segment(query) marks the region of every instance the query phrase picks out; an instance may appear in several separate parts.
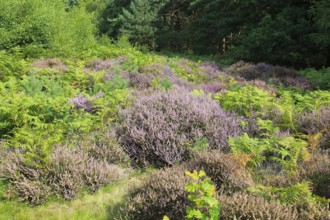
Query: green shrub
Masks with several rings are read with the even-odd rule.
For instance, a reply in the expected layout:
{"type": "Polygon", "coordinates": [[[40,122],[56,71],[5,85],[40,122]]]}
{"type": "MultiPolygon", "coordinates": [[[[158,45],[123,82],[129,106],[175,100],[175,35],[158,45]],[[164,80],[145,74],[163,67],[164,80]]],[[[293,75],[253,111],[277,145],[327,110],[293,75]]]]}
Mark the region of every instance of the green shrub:
{"type": "Polygon", "coordinates": [[[236,90],[233,91],[227,90],[224,95],[218,94],[214,97],[220,104],[225,110],[229,110],[234,111],[244,116],[250,116],[253,112],[257,112],[262,115],[263,113],[268,111],[273,108],[274,97],[271,96],[268,92],[252,86],[243,86],[245,87],[240,87],[236,90]]]}
{"type": "Polygon", "coordinates": [[[33,164],[37,166],[43,166],[54,143],[62,143],[69,137],[75,139],[92,131],[99,125],[105,125],[115,118],[119,108],[127,103],[126,99],[128,95],[125,82],[118,75],[115,79],[108,81],[103,81],[104,73],[95,74],[83,72],[82,67],[77,64],[70,64],[65,74],[59,74],[48,69],[30,69],[30,73],[24,75],[19,78],[9,77],[7,81],[0,82],[0,100],[2,104],[0,107],[0,138],[6,139],[5,145],[21,149],[25,152],[22,156],[26,159],[26,163],[33,164]]]}
{"type": "Polygon", "coordinates": [[[0,4],[2,7],[0,14],[1,19],[0,30],[0,50],[18,47],[22,48],[22,52],[28,56],[36,57],[37,56],[45,50],[50,50],[57,54],[66,56],[69,54],[75,54],[89,48],[95,44],[94,35],[95,27],[92,21],[92,15],[87,13],[83,7],[75,7],[68,11],[65,3],[61,0],[57,0],[53,1],[49,0],[44,1],[38,0],[25,0],[21,1],[9,0],[1,0],[0,4]]]}
{"type": "Polygon", "coordinates": [[[307,68],[309,69],[304,69],[299,71],[298,74],[306,78],[314,87],[318,89],[329,90],[330,88],[330,68],[324,68],[317,70],[313,68],[307,68]]]}
{"type": "Polygon", "coordinates": [[[261,165],[267,161],[273,161],[281,165],[282,169],[289,172],[293,172],[297,171],[298,167],[300,161],[304,161],[309,155],[306,147],[308,145],[306,141],[290,136],[290,133],[280,132],[279,128],[273,125],[272,121],[259,119],[258,123],[261,135],[261,138],[253,138],[249,137],[246,133],[242,135],[235,138],[229,138],[229,144],[231,148],[234,153],[241,153],[250,156],[250,161],[246,164],[250,167],[257,167],[261,165]]]}
{"type": "Polygon", "coordinates": [[[298,183],[294,185],[286,187],[280,187],[264,186],[260,185],[256,188],[252,189],[252,188],[249,190],[260,195],[268,199],[273,199],[278,200],[282,203],[285,204],[294,205],[301,208],[306,207],[315,203],[316,202],[315,198],[314,198],[311,190],[310,183],[306,182],[301,182],[303,183],[298,183]]]}

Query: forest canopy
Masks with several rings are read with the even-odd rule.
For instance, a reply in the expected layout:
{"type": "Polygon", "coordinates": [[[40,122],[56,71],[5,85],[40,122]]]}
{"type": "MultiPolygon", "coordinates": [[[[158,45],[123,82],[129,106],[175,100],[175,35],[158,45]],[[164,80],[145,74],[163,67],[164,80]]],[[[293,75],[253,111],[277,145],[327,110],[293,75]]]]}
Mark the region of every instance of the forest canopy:
{"type": "Polygon", "coordinates": [[[9,49],[19,46],[27,49],[36,47],[55,50],[84,50],[95,43],[94,37],[106,36],[115,41],[125,34],[132,44],[138,45],[142,48],[151,50],[190,53],[198,55],[216,55],[233,61],[242,60],[253,62],[265,62],[273,64],[292,66],[297,68],[310,67],[320,68],[329,65],[330,37],[330,21],[329,16],[330,2],[326,0],[278,0],[274,1],[256,0],[239,1],[235,0],[74,0],[57,0],[53,1],[27,0],[16,1],[12,0],[0,0],[1,7],[0,16],[0,49],[9,49]]]}

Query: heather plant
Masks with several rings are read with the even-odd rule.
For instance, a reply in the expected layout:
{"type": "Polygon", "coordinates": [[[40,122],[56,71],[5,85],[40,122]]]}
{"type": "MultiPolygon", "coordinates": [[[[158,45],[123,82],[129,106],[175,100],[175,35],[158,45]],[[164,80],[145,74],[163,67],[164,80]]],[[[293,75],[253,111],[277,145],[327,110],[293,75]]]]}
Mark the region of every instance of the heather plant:
{"type": "Polygon", "coordinates": [[[194,170],[193,172],[186,171],[185,174],[189,176],[193,181],[187,184],[185,188],[188,193],[188,199],[191,203],[187,208],[187,214],[186,219],[204,219],[217,220],[220,215],[220,206],[219,202],[215,197],[215,187],[212,183],[210,179],[207,178],[204,171],[199,171],[194,170]]]}
{"type": "Polygon", "coordinates": [[[226,154],[215,151],[210,152],[196,153],[192,159],[187,163],[188,170],[203,170],[206,174],[212,181],[216,185],[217,189],[224,189],[228,193],[244,189],[248,187],[252,187],[254,185],[253,180],[251,175],[245,168],[245,162],[243,159],[243,155],[236,157],[236,155],[230,154],[226,154]]]}
{"type": "Polygon", "coordinates": [[[312,90],[312,87],[306,79],[302,77],[294,77],[286,76],[284,77],[276,78],[271,80],[271,83],[277,85],[283,84],[284,86],[289,87],[294,87],[305,90],[312,90]]]}
{"type": "Polygon", "coordinates": [[[239,61],[226,69],[226,72],[235,75],[245,78],[247,80],[257,80],[255,79],[262,80],[268,82],[270,79],[275,78],[288,77],[292,77],[296,76],[296,72],[295,70],[280,66],[274,66],[269,64],[263,63],[259,63],[255,65],[241,61],[239,61]]]}
{"type": "Polygon", "coordinates": [[[130,79],[131,79],[130,83],[135,87],[139,89],[146,89],[151,87],[160,89],[169,90],[174,85],[179,87],[188,88],[193,87],[190,83],[183,79],[179,77],[174,73],[170,67],[155,63],[157,64],[141,66],[138,72],[136,72],[130,73],[130,79]]]}
{"type": "Polygon", "coordinates": [[[202,76],[206,77],[208,81],[209,80],[215,80],[220,74],[224,74],[223,73],[220,68],[216,63],[212,62],[202,62],[198,67],[201,72],[202,72],[202,76]]]}
{"type": "Polygon", "coordinates": [[[329,217],[329,210],[326,208],[318,206],[320,205],[309,206],[304,209],[299,209],[295,206],[286,204],[280,204],[279,202],[272,200],[268,200],[260,196],[243,191],[241,192],[237,192],[232,195],[228,195],[222,192],[218,196],[221,203],[221,219],[271,219],[282,220],[293,219],[297,220],[302,219],[319,219],[317,220],[326,219],[329,217]]]}
{"type": "Polygon", "coordinates": [[[76,109],[83,109],[85,111],[90,113],[93,112],[93,103],[89,100],[82,94],[80,94],[76,97],[72,98],[69,102],[69,104],[73,104],[76,109]]]}
{"type": "Polygon", "coordinates": [[[305,181],[310,181],[312,185],[312,188],[313,194],[329,199],[330,197],[330,187],[328,183],[330,176],[330,160],[329,153],[325,151],[320,151],[322,152],[314,152],[309,161],[306,161],[300,165],[299,170],[300,178],[305,181]]]}
{"type": "Polygon", "coordinates": [[[323,148],[329,148],[330,140],[329,141],[330,133],[329,129],[330,127],[330,108],[328,107],[323,107],[319,109],[311,111],[312,112],[304,112],[300,117],[297,122],[298,126],[299,126],[299,130],[309,135],[309,140],[310,144],[313,149],[317,149],[320,145],[323,148]]]}
{"type": "Polygon", "coordinates": [[[188,146],[192,146],[197,138],[208,138],[210,149],[217,149],[224,150],[228,147],[227,140],[228,136],[235,136],[239,134],[241,130],[237,118],[230,113],[224,112],[215,102],[204,96],[195,96],[188,94],[183,90],[171,90],[166,93],[162,92],[158,92],[146,97],[141,97],[137,99],[131,109],[122,112],[123,121],[123,125],[118,127],[117,134],[119,140],[134,163],[144,166],[151,164],[158,166],[168,166],[186,160],[189,156],[190,151],[188,146]]]}
{"type": "Polygon", "coordinates": [[[124,151],[122,147],[118,142],[116,138],[115,131],[111,130],[98,129],[94,131],[86,137],[83,137],[77,140],[71,140],[68,145],[76,145],[80,146],[83,150],[85,152],[91,157],[97,160],[102,161],[106,161],[110,164],[125,165],[129,165],[129,160],[128,156],[124,151]]]}
{"type": "Polygon", "coordinates": [[[105,161],[95,159],[79,148],[69,150],[67,146],[62,146],[55,150],[50,159],[48,165],[48,180],[54,191],[57,196],[67,199],[71,199],[77,196],[77,193],[85,187],[92,192],[97,191],[100,186],[119,180],[121,178],[125,177],[125,173],[118,165],[112,165],[105,161]]]}
{"type": "Polygon", "coordinates": [[[73,199],[81,192],[86,189],[91,192],[95,192],[102,186],[116,181],[126,177],[127,173],[121,166],[112,164],[101,158],[92,157],[85,149],[77,147],[71,149],[67,146],[62,146],[57,148],[49,155],[49,159],[43,167],[38,167],[27,165],[19,151],[10,149],[2,149],[0,168],[0,178],[7,181],[9,184],[4,191],[3,196],[8,199],[16,199],[19,201],[28,203],[32,205],[39,205],[45,202],[50,198],[54,196],[66,199],[73,199]]]}
{"type": "Polygon", "coordinates": [[[201,88],[204,92],[206,94],[212,93],[213,94],[219,92],[221,92],[219,91],[223,88],[222,87],[221,83],[217,82],[213,82],[213,83],[202,84],[201,87],[201,88]]]}
{"type": "Polygon", "coordinates": [[[184,175],[184,167],[174,166],[163,170],[159,170],[149,176],[144,184],[140,187],[133,189],[128,195],[126,199],[126,204],[122,211],[123,215],[123,219],[134,219],[138,220],[153,219],[162,219],[165,214],[169,219],[176,220],[184,219],[186,215],[186,210],[189,203],[185,187],[188,183],[188,177],[184,175]]]}
{"type": "Polygon", "coordinates": [[[37,68],[41,68],[41,69],[45,68],[49,68],[57,71],[63,73],[61,72],[65,72],[68,68],[59,58],[51,58],[47,59],[43,58],[41,59],[39,59],[32,62],[31,66],[37,68]]]}
{"type": "Polygon", "coordinates": [[[25,202],[36,205],[40,204],[46,201],[49,197],[51,193],[51,188],[45,183],[46,177],[45,179],[46,169],[38,169],[34,167],[28,165],[24,162],[24,158],[16,151],[6,149],[1,146],[0,165],[0,178],[9,182],[9,185],[5,188],[2,196],[7,199],[18,199],[18,201],[25,202]]]}

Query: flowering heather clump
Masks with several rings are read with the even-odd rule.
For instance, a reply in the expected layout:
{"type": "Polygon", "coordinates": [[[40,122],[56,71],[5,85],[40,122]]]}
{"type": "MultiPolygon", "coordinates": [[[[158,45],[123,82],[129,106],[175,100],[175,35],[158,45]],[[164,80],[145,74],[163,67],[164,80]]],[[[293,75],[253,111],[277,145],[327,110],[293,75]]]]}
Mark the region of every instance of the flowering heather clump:
{"type": "Polygon", "coordinates": [[[115,66],[118,66],[124,63],[126,59],[124,58],[126,57],[119,57],[115,59],[105,59],[107,60],[97,59],[93,60],[85,66],[87,70],[96,72],[104,70],[104,71],[108,72],[112,72],[115,66]]]}
{"type": "Polygon", "coordinates": [[[97,160],[102,161],[106,161],[112,164],[128,164],[129,160],[127,155],[119,144],[116,138],[114,130],[106,131],[98,130],[87,136],[87,137],[82,139],[76,140],[80,147],[91,157],[97,160]]]}
{"type": "Polygon", "coordinates": [[[48,165],[48,179],[50,186],[52,186],[54,193],[59,197],[67,199],[75,198],[78,192],[84,187],[88,189],[92,192],[94,192],[101,186],[117,180],[125,176],[125,172],[117,165],[112,165],[105,161],[101,161],[89,156],[86,152],[79,148],[71,149],[67,146],[63,146],[57,148],[51,156],[48,165]]]}
{"type": "Polygon", "coordinates": [[[225,72],[231,75],[236,74],[234,73],[239,72],[249,68],[253,65],[248,63],[247,63],[243,61],[239,61],[229,66],[224,69],[225,72]]]}
{"type": "Polygon", "coordinates": [[[316,195],[329,199],[330,199],[330,186],[329,182],[330,176],[330,156],[329,152],[323,151],[325,152],[317,152],[313,154],[309,161],[304,161],[299,168],[301,177],[304,180],[310,181],[312,184],[313,193],[316,195]]]}
{"type": "Polygon", "coordinates": [[[226,73],[227,72],[236,76],[240,76],[246,79],[247,80],[257,80],[255,79],[262,80],[268,82],[270,78],[285,77],[294,77],[296,76],[296,72],[295,70],[280,66],[274,66],[269,64],[263,63],[259,63],[255,65],[243,62],[244,61],[239,61],[226,69],[226,73]]]}
{"type": "Polygon", "coordinates": [[[312,88],[312,87],[307,80],[302,77],[296,77],[285,76],[285,77],[276,78],[270,82],[277,85],[280,84],[282,84],[286,86],[292,86],[306,90],[311,90],[312,88]]]}
{"type": "Polygon", "coordinates": [[[105,71],[106,73],[107,74],[103,77],[103,81],[108,81],[112,80],[115,75],[115,72],[118,71],[121,76],[125,79],[128,79],[128,73],[120,68],[123,63],[125,62],[126,58],[124,57],[119,57],[115,59],[109,59],[105,60],[99,59],[93,60],[89,63],[86,66],[85,71],[88,72],[94,72],[105,71]]]}
{"type": "Polygon", "coordinates": [[[330,148],[330,108],[328,107],[323,107],[318,110],[315,110],[311,112],[307,112],[303,113],[301,117],[298,119],[297,123],[301,131],[302,131],[310,135],[311,141],[315,143],[312,144],[314,145],[318,145],[326,149],[330,148]],[[316,143],[315,142],[318,142],[318,144],[316,143]]]}
{"type": "Polygon", "coordinates": [[[187,159],[189,152],[189,146],[193,146],[197,138],[207,138],[209,143],[210,148],[225,150],[228,146],[227,140],[229,136],[237,136],[241,131],[237,118],[231,114],[223,111],[217,103],[204,96],[194,96],[186,93],[182,90],[172,90],[167,93],[155,93],[145,97],[141,97],[137,99],[131,109],[121,112],[124,119],[123,126],[118,128],[117,133],[119,140],[124,146],[131,159],[139,165],[145,166],[149,164],[153,164],[160,167],[165,166],[172,165],[187,159]]]}
{"type": "Polygon", "coordinates": [[[52,58],[48,59],[43,59],[35,60],[32,64],[33,67],[42,68],[51,68],[57,70],[59,72],[63,72],[67,70],[69,68],[64,64],[63,64],[61,60],[57,58],[52,58]]]}
{"type": "Polygon", "coordinates": [[[187,59],[183,58],[182,58],[177,62],[177,66],[181,69],[187,74],[193,74],[193,68],[191,67],[193,63],[187,59]]]}
{"type": "Polygon", "coordinates": [[[162,75],[164,71],[164,67],[166,67],[162,64],[161,64],[155,63],[157,64],[149,65],[141,66],[138,71],[141,73],[148,74],[156,75],[160,76],[162,75]]]}
{"type": "Polygon", "coordinates": [[[129,86],[133,87],[137,89],[147,89],[151,87],[151,84],[152,82],[155,78],[153,74],[149,73],[148,73],[133,72],[129,73],[129,86]]]}
{"type": "Polygon", "coordinates": [[[186,215],[186,209],[189,203],[185,189],[185,186],[189,181],[186,175],[184,175],[185,169],[180,166],[175,166],[173,167],[158,171],[149,176],[145,184],[129,193],[127,200],[126,205],[122,211],[124,216],[123,219],[145,220],[148,219],[162,219],[165,214],[172,220],[182,220],[186,215]]]}
{"type": "Polygon", "coordinates": [[[8,199],[17,198],[22,202],[26,202],[32,205],[38,205],[47,200],[51,193],[51,189],[45,182],[46,169],[40,169],[35,167],[31,167],[25,164],[23,159],[20,155],[18,151],[11,150],[5,149],[0,146],[0,179],[5,179],[9,181],[10,185],[5,191],[3,196],[8,199]]]}
{"type": "Polygon", "coordinates": [[[72,98],[69,102],[69,104],[73,104],[76,109],[83,109],[85,111],[90,113],[93,112],[93,103],[89,100],[82,94],[81,94],[76,97],[72,98]]]}
{"type": "Polygon", "coordinates": [[[277,93],[277,89],[273,86],[268,85],[265,81],[259,80],[253,80],[244,82],[240,85],[244,86],[245,85],[251,85],[260,89],[270,92],[270,94],[275,94],[277,93]]]}
{"type": "Polygon", "coordinates": [[[149,89],[150,88],[152,80],[156,79],[161,80],[168,79],[170,83],[176,87],[178,87],[190,89],[192,88],[192,84],[182,78],[178,77],[173,71],[170,67],[162,65],[163,64],[155,64],[153,65],[140,67],[139,72],[140,73],[134,73],[131,80],[133,85],[138,85],[134,87],[141,88],[145,88],[147,84],[149,89]]]}
{"type": "Polygon", "coordinates": [[[254,185],[252,177],[250,173],[245,169],[245,165],[232,155],[230,154],[226,154],[215,151],[211,151],[213,152],[200,153],[196,155],[193,159],[189,161],[188,166],[190,170],[203,170],[211,179],[213,183],[215,183],[218,189],[222,188],[226,190],[226,192],[230,192],[244,189],[248,187],[252,187],[254,185]]]}
{"type": "Polygon", "coordinates": [[[221,219],[229,220],[240,219],[261,219],[284,220],[296,220],[300,219],[298,212],[295,208],[287,205],[282,205],[276,202],[267,200],[262,197],[249,194],[246,192],[238,192],[232,195],[220,194],[219,199],[221,206],[221,219]]]}
{"type": "Polygon", "coordinates": [[[218,75],[223,74],[223,73],[220,68],[216,63],[212,62],[204,62],[198,67],[201,71],[203,76],[204,76],[209,80],[214,80],[218,75]]]}
{"type": "Polygon", "coordinates": [[[251,65],[243,66],[246,68],[241,68],[234,72],[234,74],[242,77],[246,79],[247,80],[253,80],[258,79],[263,80],[267,80],[272,77],[274,77],[274,70],[273,66],[268,64],[263,63],[259,63],[256,65],[251,65]]]}
{"type": "Polygon", "coordinates": [[[276,65],[276,66],[273,67],[274,72],[276,77],[293,77],[297,76],[297,71],[294,69],[276,65]]]}
{"type": "Polygon", "coordinates": [[[221,82],[213,82],[211,83],[203,84],[202,83],[201,88],[206,94],[211,93],[213,94],[218,92],[222,90],[223,88],[224,90],[225,85],[220,83],[221,82]]]}

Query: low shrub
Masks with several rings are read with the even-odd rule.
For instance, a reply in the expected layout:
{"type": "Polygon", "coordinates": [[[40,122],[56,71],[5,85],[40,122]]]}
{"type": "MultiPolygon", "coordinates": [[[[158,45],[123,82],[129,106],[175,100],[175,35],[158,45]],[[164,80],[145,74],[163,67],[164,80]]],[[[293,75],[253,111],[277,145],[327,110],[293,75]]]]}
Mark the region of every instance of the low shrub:
{"type": "Polygon", "coordinates": [[[79,94],[79,95],[71,99],[68,103],[73,105],[76,109],[83,109],[85,111],[90,113],[94,111],[93,108],[94,108],[94,104],[82,94],[79,94]]]}
{"type": "Polygon", "coordinates": [[[33,62],[31,65],[32,67],[41,68],[41,69],[46,68],[54,69],[55,71],[62,72],[66,72],[64,71],[68,70],[68,66],[63,63],[59,58],[51,58],[47,59],[43,58],[42,59],[38,59],[34,61],[33,62]]]}
{"type": "Polygon", "coordinates": [[[287,76],[283,77],[277,78],[271,80],[271,83],[277,85],[283,84],[284,86],[291,87],[296,87],[305,90],[310,90],[314,89],[312,87],[306,79],[302,77],[294,77],[287,76]]]}
{"type": "Polygon", "coordinates": [[[312,193],[310,183],[308,182],[302,182],[300,183],[296,183],[296,184],[284,187],[278,187],[258,185],[257,188],[250,188],[249,190],[253,192],[262,196],[267,199],[277,200],[281,202],[282,204],[293,205],[298,208],[301,209],[305,209],[306,207],[314,205],[316,201],[312,193]]]}
{"type": "Polygon", "coordinates": [[[78,140],[73,141],[70,145],[77,145],[85,151],[90,157],[100,161],[107,161],[108,163],[122,165],[129,165],[129,157],[125,152],[123,148],[118,142],[114,130],[97,130],[92,133],[86,137],[78,140]]]}
{"type": "Polygon", "coordinates": [[[54,191],[57,196],[67,199],[73,199],[81,189],[85,187],[92,192],[94,192],[101,186],[117,180],[125,176],[125,173],[119,166],[110,164],[105,161],[100,161],[88,156],[88,154],[78,148],[69,150],[65,145],[55,150],[50,159],[48,165],[48,179],[51,186],[53,186],[54,191]]]}
{"type": "Polygon", "coordinates": [[[207,138],[211,149],[216,149],[225,150],[228,146],[227,140],[229,136],[235,136],[239,134],[241,130],[237,118],[230,113],[223,111],[217,103],[204,96],[195,96],[188,94],[182,90],[173,90],[166,93],[158,92],[145,97],[141,97],[137,99],[131,109],[122,112],[123,121],[123,125],[118,127],[117,134],[120,143],[122,144],[132,160],[138,165],[147,166],[145,165],[152,164],[160,167],[177,163],[186,160],[189,155],[189,146],[193,146],[196,139],[207,138]]]}
{"type": "Polygon", "coordinates": [[[310,181],[312,185],[312,190],[315,195],[330,199],[330,187],[329,183],[330,177],[330,157],[328,152],[315,152],[312,156],[310,160],[303,163],[301,165],[299,168],[300,176],[304,181],[310,181]]]}
{"type": "Polygon", "coordinates": [[[330,69],[329,67],[327,68],[322,68],[324,69],[317,70],[313,68],[304,69],[299,71],[298,74],[298,75],[302,76],[308,80],[312,85],[314,87],[318,89],[329,90],[330,88],[330,69]]]}
{"type": "Polygon", "coordinates": [[[34,205],[38,205],[46,201],[49,197],[51,193],[51,189],[45,182],[46,169],[42,169],[29,166],[24,163],[24,159],[20,156],[19,152],[11,150],[6,149],[0,146],[1,151],[0,160],[0,178],[9,181],[10,185],[6,189],[3,196],[7,199],[17,199],[22,202],[26,202],[34,205]]]}
{"type": "Polygon", "coordinates": [[[54,195],[60,198],[69,199],[75,198],[79,192],[86,189],[92,192],[97,191],[100,186],[116,181],[126,176],[127,172],[118,165],[111,164],[104,160],[98,160],[88,155],[85,151],[80,148],[69,149],[69,146],[60,146],[50,156],[48,162],[41,167],[30,166],[26,164],[20,152],[11,150],[2,149],[0,168],[0,177],[11,183],[3,195],[8,199],[17,198],[19,201],[26,202],[32,205],[38,205],[46,201],[54,195]]]}
{"type": "Polygon", "coordinates": [[[268,111],[273,108],[274,97],[268,92],[253,86],[248,85],[248,86],[239,87],[233,91],[227,90],[224,95],[218,94],[214,97],[219,102],[223,109],[228,110],[234,111],[241,115],[245,116],[249,116],[253,113],[258,112],[259,115],[262,115],[268,111]]]}
{"type": "Polygon", "coordinates": [[[176,73],[168,66],[167,66],[155,63],[157,64],[141,66],[138,72],[134,72],[130,73],[130,82],[133,87],[140,89],[145,89],[153,87],[162,87],[162,83],[167,80],[168,82],[169,83],[177,87],[185,88],[186,89],[190,89],[194,86],[191,83],[182,78],[178,77],[176,73]]]}
{"type": "Polygon", "coordinates": [[[262,80],[268,82],[270,78],[281,77],[292,77],[296,76],[296,72],[295,70],[280,66],[274,66],[269,64],[263,63],[259,63],[255,65],[243,62],[244,61],[239,61],[226,69],[226,73],[227,72],[231,74],[245,78],[247,80],[255,80],[257,79],[262,80]]]}
{"type": "Polygon", "coordinates": [[[219,92],[223,89],[224,89],[224,87],[221,83],[217,82],[213,82],[211,83],[203,84],[202,83],[201,88],[204,92],[206,94],[212,93],[213,94],[219,92]]]}
{"type": "Polygon", "coordinates": [[[126,59],[124,56],[119,57],[114,59],[108,59],[102,60],[104,59],[98,59],[92,60],[86,64],[86,70],[95,72],[104,71],[107,73],[112,73],[114,70],[114,68],[122,64],[123,64],[126,59]]]}
{"type": "Polygon", "coordinates": [[[253,180],[251,175],[245,168],[245,164],[236,157],[234,155],[217,152],[206,152],[197,154],[188,162],[188,166],[189,170],[201,170],[205,171],[206,175],[211,178],[212,182],[215,183],[218,189],[225,189],[227,193],[235,191],[244,189],[248,187],[252,187],[254,185],[253,180]]]}
{"type": "Polygon", "coordinates": [[[330,107],[321,107],[323,108],[309,112],[304,112],[297,121],[298,126],[300,131],[304,132],[304,133],[309,135],[310,139],[311,145],[314,149],[320,146],[324,149],[328,149],[330,146],[330,107]]]}
{"type": "Polygon", "coordinates": [[[221,219],[255,219],[255,220],[259,219],[286,220],[290,219],[294,220],[307,219],[316,219],[320,220],[329,218],[329,212],[327,208],[323,208],[317,205],[309,207],[303,210],[299,210],[299,209],[291,205],[283,205],[277,202],[278,201],[267,200],[262,197],[250,194],[246,192],[238,192],[232,195],[220,194],[219,199],[221,206],[221,219]]]}
{"type": "Polygon", "coordinates": [[[207,81],[215,80],[220,74],[224,74],[224,72],[222,72],[220,68],[216,63],[212,62],[202,62],[198,67],[198,69],[202,72],[201,75],[205,77],[207,81]]]}
{"type": "Polygon", "coordinates": [[[186,215],[186,210],[189,202],[187,196],[188,195],[185,189],[185,185],[189,182],[189,178],[184,174],[185,170],[182,166],[176,166],[158,171],[148,177],[144,185],[130,192],[126,199],[126,206],[122,209],[123,219],[145,220],[146,219],[162,219],[164,215],[165,215],[174,220],[182,220],[186,215]]]}

